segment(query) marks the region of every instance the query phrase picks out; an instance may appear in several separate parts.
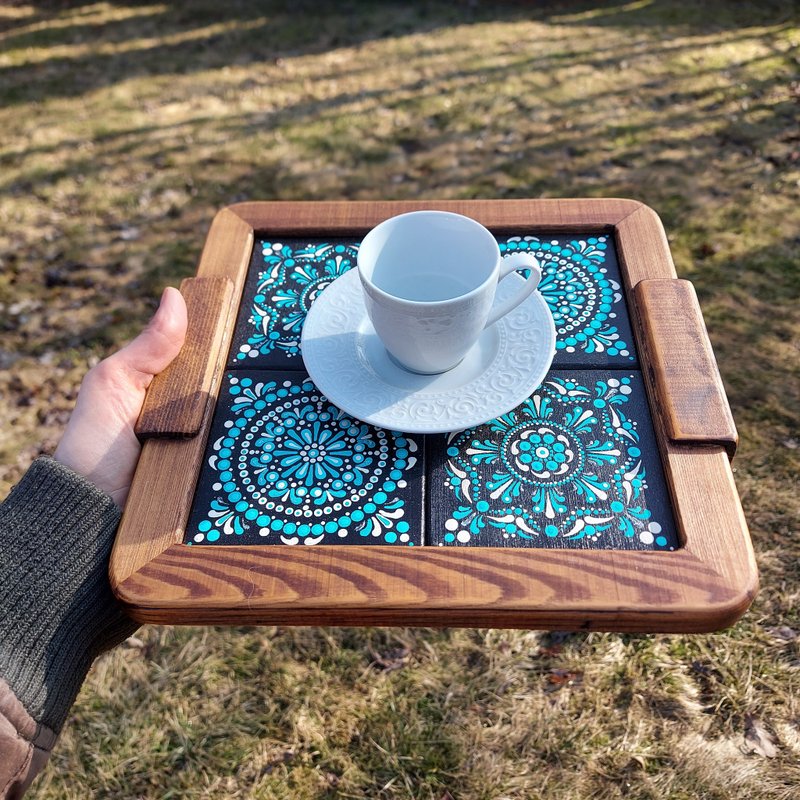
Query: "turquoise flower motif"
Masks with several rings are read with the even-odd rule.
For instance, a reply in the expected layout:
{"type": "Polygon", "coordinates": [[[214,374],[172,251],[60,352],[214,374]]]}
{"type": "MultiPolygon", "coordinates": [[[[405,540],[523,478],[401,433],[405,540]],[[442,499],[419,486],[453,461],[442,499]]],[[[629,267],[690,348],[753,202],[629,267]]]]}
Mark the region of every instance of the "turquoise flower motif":
{"type": "Polygon", "coordinates": [[[635,357],[630,346],[623,340],[615,323],[616,317],[614,306],[622,301],[620,284],[608,277],[605,265],[608,246],[607,236],[600,236],[566,242],[543,241],[534,236],[517,236],[500,243],[501,252],[508,254],[515,252],[529,252],[537,258],[542,269],[542,277],[539,288],[553,315],[557,333],[556,350],[568,353],[580,352],[622,357],[631,362],[635,357]]]}
{"type": "Polygon", "coordinates": [[[266,423],[263,434],[254,442],[258,453],[250,459],[251,472],[260,486],[269,486],[268,493],[275,498],[288,496],[292,503],[302,503],[309,490],[315,506],[346,496],[349,487],[364,485],[373,467],[374,457],[370,454],[377,446],[370,426],[346,418],[347,425],[332,428],[328,424],[334,415],[324,412],[320,415],[312,406],[302,406],[291,410],[283,420],[266,423]]]}
{"type": "MultiPolygon", "coordinates": [[[[285,431],[282,425],[271,424],[263,436],[256,440],[256,446],[262,448],[262,452],[250,462],[256,474],[263,475],[265,470],[275,461],[286,477],[296,477],[304,485],[311,487],[318,481],[330,478],[338,478],[346,460],[358,457],[346,441],[342,431],[333,431],[323,426],[321,422],[315,421],[311,427],[300,431],[292,430],[285,431]]],[[[366,459],[366,467],[372,463],[372,459],[366,459]]],[[[349,479],[356,477],[352,472],[349,479]]],[[[360,475],[360,469],[354,473],[360,475]]]]}
{"type": "Polygon", "coordinates": [[[570,540],[589,539],[596,542],[605,534],[617,532],[628,538],[638,537],[640,543],[666,547],[668,542],[642,501],[647,484],[635,422],[625,416],[624,406],[629,401],[631,377],[597,380],[593,386],[584,386],[574,381],[560,378],[549,379],[533,396],[512,411],[488,423],[485,436],[478,438],[476,428],[448,435],[446,484],[456,497],[457,507],[445,523],[444,543],[467,543],[489,526],[501,530],[505,538],[533,539],[540,536],[570,540]]]}
{"type": "Polygon", "coordinates": [[[287,544],[313,544],[358,539],[413,545],[402,492],[407,486],[407,478],[417,461],[418,444],[410,437],[376,428],[351,418],[320,395],[310,380],[277,382],[233,374],[228,376],[231,417],[225,423],[225,432],[212,442],[206,466],[216,478],[211,487],[214,495],[197,523],[193,544],[206,544],[247,534],[287,544]]]}
{"type": "MultiPolygon", "coordinates": [[[[618,326],[616,309],[623,301],[620,285],[608,275],[607,265],[609,244],[607,236],[596,236],[583,239],[545,241],[533,236],[516,236],[498,240],[502,254],[524,251],[534,254],[541,265],[543,274],[539,288],[553,315],[557,332],[556,349],[563,354],[598,354],[627,361],[635,361],[634,348],[625,341],[618,326]]],[[[359,244],[355,242],[322,242],[299,245],[268,241],[259,241],[262,262],[246,322],[247,339],[232,356],[239,367],[249,360],[275,352],[282,352],[291,361],[300,356],[300,335],[307,312],[320,291],[356,265],[359,244]]]]}
{"type": "Polygon", "coordinates": [[[252,331],[235,356],[237,362],[278,350],[294,358],[300,354],[300,335],[307,312],[317,295],[330,283],[355,266],[358,247],[355,243],[340,244],[326,243],[311,244],[297,249],[283,243],[266,241],[260,243],[264,267],[258,274],[258,282],[247,322],[252,331]]]}

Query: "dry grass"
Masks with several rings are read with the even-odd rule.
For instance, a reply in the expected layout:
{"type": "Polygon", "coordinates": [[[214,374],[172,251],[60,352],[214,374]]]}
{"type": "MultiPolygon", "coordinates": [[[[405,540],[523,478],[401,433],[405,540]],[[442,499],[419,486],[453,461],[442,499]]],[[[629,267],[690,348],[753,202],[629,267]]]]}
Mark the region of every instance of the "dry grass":
{"type": "Polygon", "coordinates": [[[736,474],[761,568],[763,591],[747,617],[729,632],[708,636],[571,635],[475,630],[149,628],[96,665],[46,772],[30,796],[38,798],[430,798],[434,800],[626,798],[792,799],[800,782],[800,499],[800,320],[800,237],[800,22],[794,2],[377,3],[365,0],[213,3],[17,3],[0,7],[0,490],[5,492],[37,453],[54,447],[86,366],[118,346],[145,321],[163,285],[192,273],[208,223],[217,207],[245,198],[276,199],[630,196],[651,204],[664,219],[679,274],[694,281],[698,291],[742,438],[736,474]]]}

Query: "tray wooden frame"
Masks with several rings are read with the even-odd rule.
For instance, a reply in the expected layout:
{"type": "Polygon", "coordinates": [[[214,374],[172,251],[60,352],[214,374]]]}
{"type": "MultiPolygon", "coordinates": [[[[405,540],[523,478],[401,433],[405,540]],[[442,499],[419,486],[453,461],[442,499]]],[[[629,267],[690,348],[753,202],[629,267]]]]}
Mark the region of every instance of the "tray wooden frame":
{"type": "MultiPolygon", "coordinates": [[[[160,416],[151,402],[140,425],[146,439],[111,559],[110,576],[113,589],[134,618],[142,622],[189,624],[403,625],[698,632],[728,627],[745,612],[757,592],[758,578],[749,535],[729,463],[736,441],[736,433],[691,285],[677,279],[661,221],[651,209],[635,201],[619,199],[568,199],[560,200],[349,202],[249,202],[224,208],[213,219],[196,275],[214,287],[213,298],[232,297],[225,308],[210,309],[195,298],[190,314],[217,317],[202,328],[214,333],[191,349],[190,366],[177,362],[164,380],[179,388],[185,380],[200,431],[189,438],[173,438],[162,422],[148,430],[147,415],[160,416]],[[256,233],[279,235],[361,235],[390,215],[427,207],[464,213],[499,231],[607,231],[614,236],[663,463],[682,546],[674,552],[587,550],[358,546],[185,546],[182,542],[256,233]],[[202,386],[192,385],[191,370],[202,373],[202,386]],[[198,389],[206,400],[198,406],[198,389]]],[[[181,407],[180,398],[172,397],[173,407],[181,407]]],[[[152,394],[164,398],[163,386],[152,394]]]]}

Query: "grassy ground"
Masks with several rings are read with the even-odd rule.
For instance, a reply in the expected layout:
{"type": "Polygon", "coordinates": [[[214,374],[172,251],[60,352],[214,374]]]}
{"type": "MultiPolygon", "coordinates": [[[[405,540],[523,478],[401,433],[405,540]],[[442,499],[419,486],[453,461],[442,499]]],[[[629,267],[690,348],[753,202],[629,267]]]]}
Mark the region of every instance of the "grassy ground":
{"type": "Polygon", "coordinates": [[[750,612],[732,631],[704,636],[633,636],[468,630],[147,628],[95,666],[48,768],[32,793],[34,798],[422,798],[434,800],[548,798],[789,799],[800,784],[800,323],[797,306],[800,289],[800,15],[794,2],[390,2],[299,0],[291,2],[15,2],[0,9],[0,496],[38,453],[52,451],[86,367],[121,344],[149,317],[162,286],[192,274],[210,218],[219,206],[243,199],[281,199],[629,196],[650,204],[664,219],[679,274],[696,284],[742,439],[735,473],[756,548],[764,589],[750,612]]]}

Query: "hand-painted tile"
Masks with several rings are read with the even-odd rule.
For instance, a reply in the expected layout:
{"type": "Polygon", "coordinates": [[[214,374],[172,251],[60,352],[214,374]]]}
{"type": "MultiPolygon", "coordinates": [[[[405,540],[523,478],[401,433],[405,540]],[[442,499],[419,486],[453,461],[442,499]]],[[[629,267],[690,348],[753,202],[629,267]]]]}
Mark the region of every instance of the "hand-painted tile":
{"type": "Polygon", "coordinates": [[[185,537],[186,544],[377,544],[422,545],[423,450],[420,438],[376,428],[353,419],[330,403],[304,373],[239,370],[227,375],[222,388],[185,537]]]}
{"type": "Polygon", "coordinates": [[[613,242],[607,234],[560,236],[530,235],[499,238],[500,248],[504,255],[516,252],[530,252],[539,261],[543,274],[539,289],[546,300],[554,318],[557,336],[553,367],[582,367],[633,366],[636,360],[632,331],[621,286],[622,282],[613,242]]]}
{"type": "Polygon", "coordinates": [[[306,314],[317,295],[330,283],[355,266],[358,243],[350,239],[329,239],[313,242],[291,239],[256,240],[228,361],[228,367],[293,369],[304,370],[300,352],[300,338],[306,314]]]}
{"type": "Polygon", "coordinates": [[[429,544],[600,549],[676,549],[678,541],[641,375],[634,371],[551,371],[540,388],[519,407],[485,425],[428,439],[428,532],[429,544]]]}
{"type": "MultiPolygon", "coordinates": [[[[631,330],[621,286],[621,279],[612,241],[608,235],[584,236],[531,235],[497,238],[503,254],[524,251],[533,253],[542,265],[543,275],[540,289],[554,316],[557,338],[554,366],[581,367],[633,366],[636,360],[631,330]]],[[[306,314],[317,295],[330,283],[355,266],[359,242],[353,239],[329,239],[312,241],[292,239],[256,240],[228,361],[229,368],[266,368],[303,370],[299,339],[306,314]]]]}

